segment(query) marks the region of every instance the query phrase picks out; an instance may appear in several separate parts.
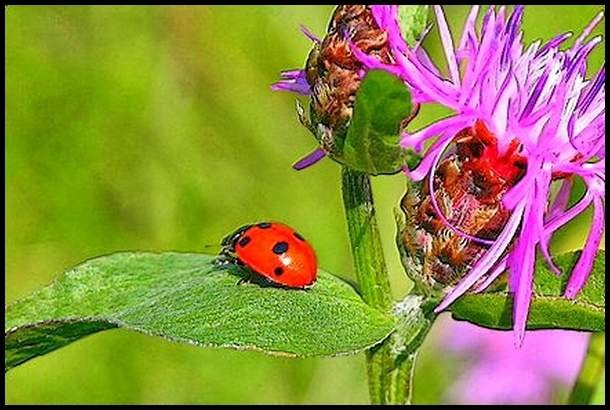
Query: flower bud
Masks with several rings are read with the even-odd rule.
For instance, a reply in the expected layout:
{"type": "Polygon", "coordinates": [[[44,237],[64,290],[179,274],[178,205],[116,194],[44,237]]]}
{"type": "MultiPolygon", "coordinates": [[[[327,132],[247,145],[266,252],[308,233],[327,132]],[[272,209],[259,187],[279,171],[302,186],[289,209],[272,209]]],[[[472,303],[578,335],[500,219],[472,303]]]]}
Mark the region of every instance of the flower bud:
{"type": "MultiPolygon", "coordinates": [[[[453,139],[455,149],[440,162],[434,173],[421,184],[411,182],[401,202],[404,219],[398,215],[399,227],[397,241],[402,261],[408,275],[425,294],[442,292],[457,284],[500,234],[511,215],[502,202],[502,195],[524,176],[526,169],[526,159],[517,153],[518,147],[515,141],[504,153],[499,153],[496,139],[479,120],[475,125],[462,130],[453,139]]],[[[479,280],[479,284],[485,283],[486,276],[479,280]]]]}
{"type": "MultiPolygon", "coordinates": [[[[336,8],[329,24],[326,36],[320,41],[316,41],[307,59],[304,76],[309,87],[310,103],[308,116],[304,107],[297,105],[297,112],[300,120],[315,136],[324,154],[341,163],[359,171],[375,175],[399,172],[410,157],[399,144],[399,134],[407,118],[411,117],[412,111],[410,94],[399,79],[380,71],[375,74],[367,71],[355,53],[355,49],[387,64],[392,63],[388,41],[388,33],[379,28],[370,6],[361,5],[341,5],[336,8]]],[[[420,22],[422,16],[419,6],[410,6],[405,22],[420,22]]],[[[314,162],[306,159],[302,163],[308,165],[314,162]]],[[[318,151],[313,154],[317,159],[321,155],[318,151]]]]}

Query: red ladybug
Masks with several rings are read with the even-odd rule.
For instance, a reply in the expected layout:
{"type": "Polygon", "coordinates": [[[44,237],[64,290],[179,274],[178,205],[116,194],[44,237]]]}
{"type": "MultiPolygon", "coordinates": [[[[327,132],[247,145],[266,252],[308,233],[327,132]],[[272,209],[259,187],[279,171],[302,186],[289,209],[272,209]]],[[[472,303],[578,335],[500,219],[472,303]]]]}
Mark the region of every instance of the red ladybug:
{"type": "Polygon", "coordinates": [[[222,241],[223,249],[220,254],[235,260],[272,283],[291,288],[305,289],[310,287],[315,283],[317,276],[317,259],[313,248],[300,234],[290,227],[284,224],[276,222],[263,222],[256,224],[243,226],[227,237],[222,241]]]}

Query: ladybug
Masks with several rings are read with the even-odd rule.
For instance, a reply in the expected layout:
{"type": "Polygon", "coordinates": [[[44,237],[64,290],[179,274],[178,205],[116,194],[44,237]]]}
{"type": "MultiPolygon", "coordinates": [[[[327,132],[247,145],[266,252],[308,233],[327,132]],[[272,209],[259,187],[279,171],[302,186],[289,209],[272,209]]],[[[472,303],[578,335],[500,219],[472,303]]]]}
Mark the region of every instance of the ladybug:
{"type": "Polygon", "coordinates": [[[257,275],[274,284],[289,288],[304,289],[310,288],[315,283],[317,276],[317,260],[314,249],[299,233],[287,225],[277,222],[263,222],[255,224],[242,226],[223,240],[222,245],[221,256],[245,266],[257,275]]]}

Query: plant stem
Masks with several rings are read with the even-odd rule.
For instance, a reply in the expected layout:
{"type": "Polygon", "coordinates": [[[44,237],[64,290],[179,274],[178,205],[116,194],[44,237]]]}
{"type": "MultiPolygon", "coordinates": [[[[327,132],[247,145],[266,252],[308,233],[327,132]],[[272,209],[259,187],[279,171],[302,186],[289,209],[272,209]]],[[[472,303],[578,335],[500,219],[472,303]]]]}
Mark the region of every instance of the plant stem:
{"type": "Polygon", "coordinates": [[[594,393],[598,386],[605,367],[605,333],[599,332],[591,335],[586,355],[581,367],[579,375],[568,400],[568,404],[589,404],[594,393]]]}
{"type": "MultiPolygon", "coordinates": [[[[371,306],[385,313],[389,313],[392,304],[391,291],[378,228],[376,218],[369,175],[343,167],[342,172],[342,193],[355,272],[364,301],[371,306]]],[[[388,339],[382,343],[368,350],[366,354],[369,389],[372,404],[385,404],[393,364],[388,339]]]]}
{"type": "Polygon", "coordinates": [[[390,385],[388,391],[388,402],[392,404],[410,404],[413,391],[413,382],[415,363],[417,355],[436,318],[436,314],[433,313],[433,307],[439,302],[435,296],[421,296],[415,287],[403,300],[394,306],[394,314],[396,321],[396,328],[391,337],[391,353],[394,360],[390,385]]]}
{"type": "Polygon", "coordinates": [[[390,287],[381,241],[376,219],[369,175],[343,167],[342,180],[343,198],[355,271],[363,298],[368,304],[386,313],[390,310],[392,302],[390,287]]]}
{"type": "Polygon", "coordinates": [[[417,351],[408,356],[398,367],[394,372],[391,381],[391,385],[389,393],[389,403],[394,404],[411,404],[413,379],[413,375],[415,367],[415,363],[417,355],[417,351]]]}

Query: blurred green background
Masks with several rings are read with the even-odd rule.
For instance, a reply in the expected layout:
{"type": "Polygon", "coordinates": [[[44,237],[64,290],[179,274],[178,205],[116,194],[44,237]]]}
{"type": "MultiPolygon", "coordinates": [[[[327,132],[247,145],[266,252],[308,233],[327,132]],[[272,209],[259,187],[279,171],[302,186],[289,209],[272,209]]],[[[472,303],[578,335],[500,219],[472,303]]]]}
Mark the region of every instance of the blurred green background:
{"type": "MultiPolygon", "coordinates": [[[[5,207],[6,225],[5,299],[7,304],[48,283],[59,273],[85,259],[122,250],[153,250],[202,251],[203,246],[217,244],[226,233],[247,222],[274,219],[296,226],[315,246],[321,267],[347,278],[353,277],[339,188],[339,167],[329,159],[300,173],[290,169],[291,163],[315,147],[314,140],[296,119],[293,95],[268,90],[282,69],[301,67],[311,45],[298,29],[300,23],[323,35],[332,6],[103,7],[9,7],[5,9],[6,39],[5,207]]],[[[6,403],[368,403],[363,356],[300,360],[272,357],[257,353],[202,349],[115,329],[92,336],[16,368],[6,375],[6,403]]],[[[580,31],[601,6],[531,6],[525,11],[525,40],[548,39],[562,31],[580,31]]],[[[393,245],[394,229],[392,210],[403,192],[404,176],[374,178],[377,209],[396,299],[410,289],[393,245]]],[[[440,348],[429,342],[418,363],[414,403],[439,403],[446,384],[459,373],[459,363],[438,360],[440,348]]],[[[585,238],[589,214],[560,234],[555,249],[577,247],[585,238]]],[[[446,10],[453,27],[459,28],[469,9],[450,5],[446,10]]],[[[434,29],[425,44],[438,59],[441,55],[434,29]]],[[[442,111],[428,107],[414,124],[423,124],[442,111]]],[[[594,52],[591,68],[596,69],[603,63],[603,47],[594,52]]]]}

